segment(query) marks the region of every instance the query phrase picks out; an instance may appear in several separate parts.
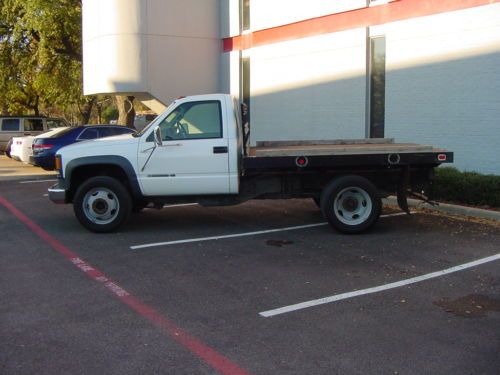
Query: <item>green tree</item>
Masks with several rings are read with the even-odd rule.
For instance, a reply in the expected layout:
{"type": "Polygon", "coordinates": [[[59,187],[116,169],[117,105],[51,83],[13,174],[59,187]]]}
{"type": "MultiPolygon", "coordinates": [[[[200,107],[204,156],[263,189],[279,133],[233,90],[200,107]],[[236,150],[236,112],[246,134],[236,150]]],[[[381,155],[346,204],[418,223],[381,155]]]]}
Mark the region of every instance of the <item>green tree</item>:
{"type": "Polygon", "coordinates": [[[82,123],[88,123],[97,97],[82,95],[81,0],[0,0],[0,102],[2,110],[13,112],[33,112],[38,115],[45,107],[58,106],[64,110],[71,107],[79,108],[82,123]]]}

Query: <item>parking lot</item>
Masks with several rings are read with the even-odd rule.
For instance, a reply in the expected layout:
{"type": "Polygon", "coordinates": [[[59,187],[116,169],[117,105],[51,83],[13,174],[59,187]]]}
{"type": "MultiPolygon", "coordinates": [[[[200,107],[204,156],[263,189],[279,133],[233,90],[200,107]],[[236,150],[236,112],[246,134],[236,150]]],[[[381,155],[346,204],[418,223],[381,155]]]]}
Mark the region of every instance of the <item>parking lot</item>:
{"type": "Polygon", "coordinates": [[[70,205],[55,205],[44,195],[53,182],[48,178],[40,181],[0,181],[1,286],[0,293],[0,374],[399,374],[499,374],[500,362],[500,230],[498,224],[419,211],[407,216],[388,206],[374,229],[364,235],[342,235],[332,231],[313,202],[308,200],[256,201],[233,207],[204,208],[197,205],[170,206],[161,210],[147,209],[133,217],[118,233],[97,235],[79,226],[70,205]]]}

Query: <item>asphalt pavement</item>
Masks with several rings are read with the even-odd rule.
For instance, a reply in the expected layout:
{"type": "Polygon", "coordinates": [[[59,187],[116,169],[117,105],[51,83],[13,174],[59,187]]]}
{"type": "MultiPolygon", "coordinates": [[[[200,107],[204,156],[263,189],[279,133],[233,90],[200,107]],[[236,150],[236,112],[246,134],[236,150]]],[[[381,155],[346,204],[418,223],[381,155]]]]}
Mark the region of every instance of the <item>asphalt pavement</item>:
{"type": "Polygon", "coordinates": [[[325,222],[314,203],[308,200],[256,201],[232,207],[203,208],[197,205],[170,206],[160,210],[148,209],[136,215],[117,233],[96,235],[79,226],[69,205],[55,205],[44,196],[52,181],[36,180],[0,181],[0,227],[2,259],[0,263],[0,374],[337,374],[499,374],[500,362],[500,229],[498,222],[449,216],[420,210],[408,217],[389,206],[375,227],[365,234],[352,236],[336,233],[325,222]],[[303,307],[266,318],[263,313],[290,306],[303,307]]]}

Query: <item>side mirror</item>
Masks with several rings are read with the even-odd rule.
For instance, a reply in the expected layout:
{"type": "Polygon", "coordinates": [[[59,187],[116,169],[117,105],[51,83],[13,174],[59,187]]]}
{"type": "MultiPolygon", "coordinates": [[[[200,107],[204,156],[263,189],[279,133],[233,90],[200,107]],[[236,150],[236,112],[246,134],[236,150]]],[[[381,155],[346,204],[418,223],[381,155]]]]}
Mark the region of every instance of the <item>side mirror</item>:
{"type": "Polygon", "coordinates": [[[154,130],[154,140],[156,145],[158,146],[162,146],[163,143],[162,138],[162,134],[161,129],[158,125],[154,130]]]}

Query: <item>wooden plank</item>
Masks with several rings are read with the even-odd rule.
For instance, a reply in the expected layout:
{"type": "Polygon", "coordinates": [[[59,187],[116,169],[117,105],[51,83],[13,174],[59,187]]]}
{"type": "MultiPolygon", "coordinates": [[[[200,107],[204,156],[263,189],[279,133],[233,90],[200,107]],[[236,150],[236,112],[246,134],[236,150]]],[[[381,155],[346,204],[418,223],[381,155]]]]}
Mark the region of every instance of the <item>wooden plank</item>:
{"type": "Polygon", "coordinates": [[[294,146],[317,145],[339,145],[362,144],[390,144],[394,143],[394,138],[365,138],[361,139],[347,139],[325,140],[298,140],[276,141],[256,141],[256,148],[265,147],[273,147],[294,146]]]}
{"type": "Polygon", "coordinates": [[[252,148],[251,156],[262,157],[297,156],[337,155],[381,154],[394,153],[436,152],[432,146],[413,144],[356,144],[340,145],[321,145],[274,147],[260,147],[252,148]]]}

